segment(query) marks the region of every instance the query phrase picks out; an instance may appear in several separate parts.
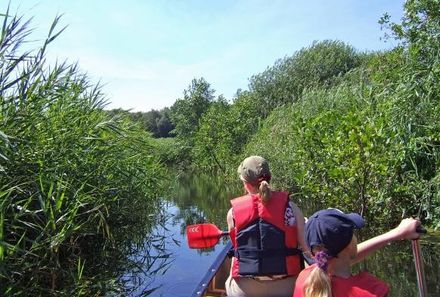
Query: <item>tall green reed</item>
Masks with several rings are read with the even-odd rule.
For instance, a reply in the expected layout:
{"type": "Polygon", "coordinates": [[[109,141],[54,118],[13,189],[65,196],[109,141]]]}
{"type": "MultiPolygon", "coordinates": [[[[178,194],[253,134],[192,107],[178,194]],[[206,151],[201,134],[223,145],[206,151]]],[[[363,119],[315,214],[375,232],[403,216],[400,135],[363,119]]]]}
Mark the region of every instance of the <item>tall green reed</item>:
{"type": "Polygon", "coordinates": [[[22,17],[10,16],[8,10],[4,16],[0,40],[0,268],[0,294],[13,296],[44,295],[100,295],[116,286],[115,260],[122,261],[129,256],[131,241],[126,231],[129,227],[133,234],[145,234],[152,227],[147,223],[153,221],[158,192],[164,175],[163,167],[156,158],[156,149],[149,134],[123,118],[111,117],[103,109],[107,103],[98,85],[92,84],[86,75],[82,74],[77,65],[64,62],[48,65],[45,54],[48,46],[65,29],[57,30],[60,18],[56,17],[42,46],[34,50],[23,50],[30,36],[29,21],[24,21],[22,17]]]}

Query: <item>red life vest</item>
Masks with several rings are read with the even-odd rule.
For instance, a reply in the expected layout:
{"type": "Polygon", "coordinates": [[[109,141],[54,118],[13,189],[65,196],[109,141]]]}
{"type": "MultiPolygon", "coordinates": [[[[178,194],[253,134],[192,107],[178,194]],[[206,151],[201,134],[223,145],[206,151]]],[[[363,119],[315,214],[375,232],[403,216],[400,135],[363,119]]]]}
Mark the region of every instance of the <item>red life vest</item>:
{"type": "MultiPolygon", "coordinates": [[[[388,297],[389,287],[386,283],[370,274],[366,272],[362,272],[348,278],[333,276],[331,278],[332,296],[335,297],[388,297]]],[[[304,283],[313,269],[320,269],[315,266],[317,265],[312,265],[301,272],[296,281],[293,297],[303,297],[304,283]]]]}
{"type": "Polygon", "coordinates": [[[289,202],[288,196],[288,192],[272,192],[270,200],[264,205],[258,195],[247,195],[231,200],[234,223],[234,228],[230,233],[231,239],[234,249],[234,257],[232,273],[232,277],[249,276],[262,276],[285,275],[294,276],[298,275],[301,270],[301,259],[300,255],[301,251],[297,249],[297,226],[285,226],[285,212],[289,202]]]}

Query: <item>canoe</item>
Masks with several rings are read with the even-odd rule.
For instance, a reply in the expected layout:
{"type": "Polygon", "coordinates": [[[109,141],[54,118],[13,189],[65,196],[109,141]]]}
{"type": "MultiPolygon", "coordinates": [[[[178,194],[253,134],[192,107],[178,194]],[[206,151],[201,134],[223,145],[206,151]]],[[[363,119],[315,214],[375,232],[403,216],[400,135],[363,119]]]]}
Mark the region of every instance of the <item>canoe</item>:
{"type": "Polygon", "coordinates": [[[221,297],[226,296],[225,282],[229,275],[230,270],[231,260],[227,255],[232,246],[231,242],[229,240],[228,242],[216,258],[210,267],[194,290],[191,296],[194,297],[221,297]]]}
{"type": "MultiPolygon", "coordinates": [[[[191,296],[194,297],[226,297],[225,282],[229,275],[230,271],[231,260],[227,253],[231,250],[232,246],[231,242],[229,240],[228,242],[216,258],[210,267],[194,290],[191,296]]],[[[304,265],[307,266],[313,263],[313,260],[309,258],[304,258],[304,265]]]]}

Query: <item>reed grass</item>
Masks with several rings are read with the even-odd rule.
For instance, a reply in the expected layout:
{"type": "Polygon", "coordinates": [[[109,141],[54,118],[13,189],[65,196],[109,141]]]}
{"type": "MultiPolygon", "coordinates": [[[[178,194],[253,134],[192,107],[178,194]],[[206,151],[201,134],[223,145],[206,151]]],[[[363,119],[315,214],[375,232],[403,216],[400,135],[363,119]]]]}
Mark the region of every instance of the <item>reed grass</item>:
{"type": "Polygon", "coordinates": [[[49,66],[46,60],[46,51],[51,42],[61,34],[64,29],[57,29],[61,18],[55,17],[47,37],[36,50],[23,50],[31,35],[30,21],[17,16],[10,15],[8,10],[3,16],[0,44],[0,282],[0,295],[17,296],[70,296],[101,295],[117,286],[114,259],[121,260],[128,257],[130,243],[126,230],[143,235],[150,227],[148,222],[153,222],[157,195],[164,174],[163,168],[155,156],[155,148],[149,134],[124,119],[110,116],[103,110],[107,102],[98,85],[92,84],[86,75],[80,72],[78,65],[61,62],[49,66]]]}

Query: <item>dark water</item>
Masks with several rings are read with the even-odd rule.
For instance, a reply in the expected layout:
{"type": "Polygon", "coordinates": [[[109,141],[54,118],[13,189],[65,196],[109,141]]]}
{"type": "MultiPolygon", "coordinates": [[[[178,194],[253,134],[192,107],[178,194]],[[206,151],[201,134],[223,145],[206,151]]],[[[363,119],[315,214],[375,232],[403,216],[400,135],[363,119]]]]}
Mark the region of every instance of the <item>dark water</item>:
{"type": "MultiPolygon", "coordinates": [[[[220,177],[198,177],[180,181],[171,194],[164,199],[161,223],[157,225],[154,231],[154,235],[147,238],[148,244],[138,250],[133,260],[140,263],[139,268],[126,271],[123,278],[130,296],[190,296],[197,284],[222,248],[222,242],[209,250],[193,250],[188,248],[184,232],[186,225],[208,221],[215,224],[224,230],[226,228],[225,219],[230,199],[243,193],[239,184],[225,186],[220,177]],[[156,245],[150,242],[156,240],[156,245]]],[[[390,297],[405,296],[418,296],[417,280],[410,241],[403,241],[393,243],[374,254],[362,263],[356,266],[354,270],[366,270],[389,283],[391,287],[390,297]]],[[[432,233],[421,240],[421,247],[423,256],[426,280],[429,296],[436,297],[440,296],[440,235],[432,233]]],[[[365,231],[375,234],[374,229],[365,231]]]]}

